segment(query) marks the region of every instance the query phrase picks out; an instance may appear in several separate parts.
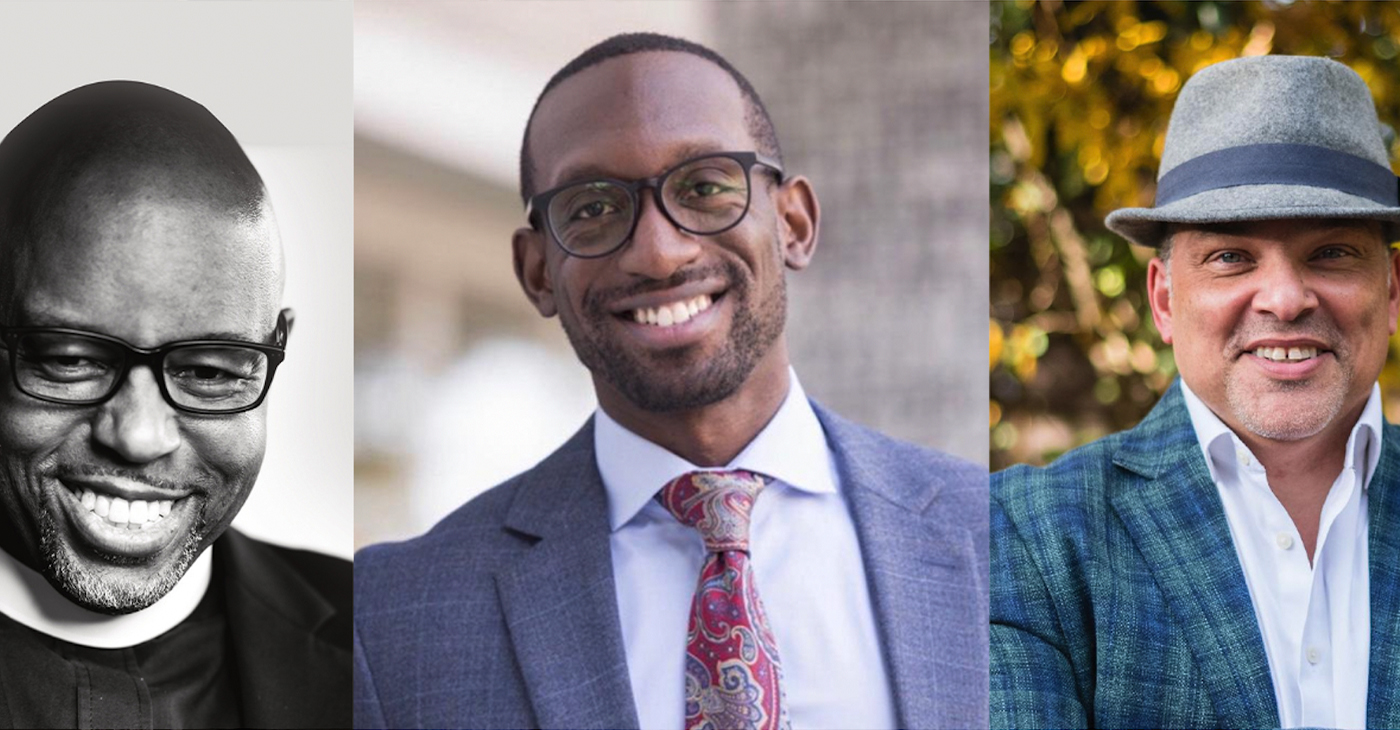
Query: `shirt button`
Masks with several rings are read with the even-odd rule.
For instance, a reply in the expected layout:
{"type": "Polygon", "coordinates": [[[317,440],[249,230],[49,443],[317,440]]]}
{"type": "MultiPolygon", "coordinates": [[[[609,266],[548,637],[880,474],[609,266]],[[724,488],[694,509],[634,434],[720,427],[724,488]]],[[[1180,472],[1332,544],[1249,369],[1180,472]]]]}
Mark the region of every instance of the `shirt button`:
{"type": "Polygon", "coordinates": [[[1308,647],[1306,654],[1307,661],[1311,664],[1315,665],[1320,661],[1321,653],[1319,649],[1315,647],[1308,647]]]}
{"type": "Polygon", "coordinates": [[[1279,532],[1276,536],[1276,544],[1280,550],[1290,550],[1294,541],[1292,536],[1285,532],[1279,532]]]}
{"type": "Polygon", "coordinates": [[[1246,466],[1250,466],[1250,456],[1246,451],[1242,450],[1237,450],[1237,457],[1242,464],[1246,466]]]}

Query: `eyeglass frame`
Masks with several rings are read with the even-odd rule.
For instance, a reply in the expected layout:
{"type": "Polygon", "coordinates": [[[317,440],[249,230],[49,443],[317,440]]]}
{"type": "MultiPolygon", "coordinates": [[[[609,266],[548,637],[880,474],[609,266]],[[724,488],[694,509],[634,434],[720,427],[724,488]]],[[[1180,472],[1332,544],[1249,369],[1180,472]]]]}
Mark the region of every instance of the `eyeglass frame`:
{"type": "Polygon", "coordinates": [[[133,367],[143,365],[151,370],[166,403],[176,410],[197,415],[216,416],[234,415],[252,410],[260,406],[270,390],[277,368],[285,358],[285,347],[295,319],[295,311],[286,307],[279,312],[277,324],[273,333],[273,344],[221,339],[198,339],[173,341],[154,348],[135,347],[123,339],[101,333],[69,328],[39,327],[14,327],[0,326],[0,340],[9,352],[11,378],[17,391],[31,398],[54,404],[85,407],[105,403],[120,391],[133,367]],[[41,333],[74,335],[101,341],[121,348],[124,352],[121,368],[108,392],[100,398],[80,400],[66,400],[43,396],[28,391],[20,384],[17,345],[20,336],[41,333]],[[258,398],[250,404],[229,410],[200,409],[180,404],[171,396],[163,369],[164,358],[173,350],[193,346],[224,346],[235,345],[261,351],[267,358],[267,377],[258,398]]]}
{"type": "Polygon", "coordinates": [[[651,188],[656,206],[666,219],[679,230],[693,235],[706,236],[720,235],[739,225],[746,217],[752,202],[752,168],[758,164],[775,171],[778,184],[784,183],[784,170],[779,162],[757,152],[713,152],[684,160],[655,176],[631,181],[607,177],[578,180],[560,185],[532,196],[526,204],[525,214],[533,229],[543,231],[567,255],[583,259],[603,258],[620,250],[632,239],[641,216],[641,204],[640,191],[645,188],[651,188]],[[670,212],[664,201],[662,189],[667,179],[677,171],[696,162],[712,158],[727,158],[741,165],[745,175],[746,199],[744,209],[734,222],[717,231],[699,232],[681,225],[670,212]],[[633,208],[632,221],[625,236],[615,245],[602,253],[580,254],[570,250],[560,239],[548,215],[548,207],[553,198],[563,191],[581,185],[607,182],[627,190],[633,208]]]}

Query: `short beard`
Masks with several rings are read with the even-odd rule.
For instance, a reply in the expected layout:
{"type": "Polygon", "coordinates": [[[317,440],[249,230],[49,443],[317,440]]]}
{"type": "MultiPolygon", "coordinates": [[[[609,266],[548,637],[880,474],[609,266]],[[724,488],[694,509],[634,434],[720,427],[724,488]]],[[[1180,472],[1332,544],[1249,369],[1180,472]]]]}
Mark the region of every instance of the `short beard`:
{"type": "MultiPolygon", "coordinates": [[[[192,524],[177,555],[163,566],[154,581],[123,581],[98,578],[87,572],[60,540],[51,515],[44,513],[40,533],[40,551],[47,568],[45,576],[53,587],[73,602],[87,610],[110,615],[128,614],[149,607],[170,592],[178,583],[200,553],[201,536],[205,533],[206,521],[202,513],[192,524]]],[[[101,559],[115,566],[136,566],[141,562],[113,555],[104,555],[101,559]]]]}
{"type": "MultiPolygon", "coordinates": [[[[1264,414],[1256,392],[1249,392],[1233,378],[1226,378],[1225,387],[1226,405],[1246,430],[1262,438],[1279,441],[1296,441],[1308,438],[1319,433],[1341,413],[1347,393],[1351,388],[1354,374],[1348,369],[1352,356],[1342,332],[1330,319],[1312,316],[1305,321],[1280,327],[1248,326],[1235,334],[1229,347],[1239,350],[1250,340],[1270,335],[1308,335],[1330,344],[1343,377],[1321,394],[1324,399],[1325,418],[1310,413],[1308,418],[1289,417],[1291,414],[1264,414]],[[1269,415],[1281,415],[1274,418],[1269,415]]],[[[1315,385],[1310,381],[1279,381],[1273,386],[1284,392],[1303,391],[1315,385]]]]}
{"type": "Polygon", "coordinates": [[[745,383],[758,363],[784,331],[787,305],[785,279],[780,275],[761,301],[755,303],[751,279],[731,260],[720,266],[679,272],[665,282],[635,288],[631,291],[615,291],[591,295],[584,301],[580,315],[595,323],[592,333],[603,331],[606,321],[616,316],[607,311],[605,301],[646,291],[674,288],[688,282],[722,273],[730,285],[724,295],[733,313],[728,341],[714,357],[701,364],[697,372],[683,372],[687,359],[693,355],[686,346],[660,352],[653,363],[644,362],[622,348],[598,341],[583,327],[573,326],[568,318],[561,318],[568,338],[582,364],[642,410],[656,413],[686,411],[713,404],[731,396],[745,383]],[[669,374],[677,377],[658,377],[669,374]]]}

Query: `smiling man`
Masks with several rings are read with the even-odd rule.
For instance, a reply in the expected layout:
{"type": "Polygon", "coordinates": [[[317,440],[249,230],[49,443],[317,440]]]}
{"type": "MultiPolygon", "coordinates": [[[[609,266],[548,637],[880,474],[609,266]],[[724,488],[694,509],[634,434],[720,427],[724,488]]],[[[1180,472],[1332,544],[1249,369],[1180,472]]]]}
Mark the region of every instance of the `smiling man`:
{"type": "Polygon", "coordinates": [[[38,109],[0,143],[0,510],[0,727],[319,727],[349,722],[349,567],[345,561],[259,543],[228,529],[256,480],[265,447],[266,399],[292,327],[291,311],[280,309],[283,275],[278,232],[262,181],[230,133],[204,107],[165,89],[133,82],[104,82],[73,90],[38,109]]]}
{"type": "Polygon", "coordinates": [[[1161,338],[1173,347],[1180,378],[1138,427],[1075,450],[1044,469],[1017,467],[992,476],[991,724],[998,727],[1387,727],[1400,725],[1400,434],[1383,420],[1378,380],[1400,312],[1400,254],[1390,248],[1400,216],[1400,193],[1367,86],[1351,69],[1325,58],[1263,57],[1224,62],[1198,72],[1181,91],[1168,128],[1154,208],[1115,210],[1108,227],[1140,244],[1158,248],[1147,275],[1150,303],[1161,338]]]}
{"type": "Polygon", "coordinates": [[[811,182],[785,172],[776,133],[757,93],[738,71],[707,48],[663,35],[616,36],[586,51],[557,73],[541,94],[525,134],[520,175],[527,222],[513,237],[515,270],[525,294],[543,317],[557,316],[594,384],[600,409],[571,440],[535,468],[474,499],[415,541],[367,548],[356,556],[356,725],[362,727],[644,727],[653,728],[970,727],[985,726],[985,471],[945,455],[890,440],[833,415],[805,398],[785,347],[786,274],[809,266],[818,243],[819,205],[811,182]]]}

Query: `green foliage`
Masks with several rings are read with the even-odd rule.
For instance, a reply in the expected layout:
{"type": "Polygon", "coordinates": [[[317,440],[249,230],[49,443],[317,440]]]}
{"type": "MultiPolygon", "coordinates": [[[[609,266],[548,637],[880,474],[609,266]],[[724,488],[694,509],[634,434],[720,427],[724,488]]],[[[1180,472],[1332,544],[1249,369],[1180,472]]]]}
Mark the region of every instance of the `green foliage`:
{"type": "MultiPolygon", "coordinates": [[[[1151,206],[1169,113],[1184,80],[1205,66],[1240,56],[1272,53],[1329,56],[1351,66],[1369,85],[1384,123],[1400,121],[1400,7],[1392,3],[1326,2],[1016,2],[993,3],[991,15],[990,106],[991,233],[990,238],[990,417],[993,470],[1017,462],[1043,463],[1069,448],[1137,423],[1176,375],[1174,360],[1155,329],[1145,293],[1146,269],[1154,251],[1128,244],[1103,227],[1103,216],[1118,207],[1151,206]]],[[[1400,395],[1399,345],[1392,340],[1392,356],[1380,378],[1385,395],[1400,395]]],[[[1392,158],[1400,151],[1392,140],[1392,158]]]]}

